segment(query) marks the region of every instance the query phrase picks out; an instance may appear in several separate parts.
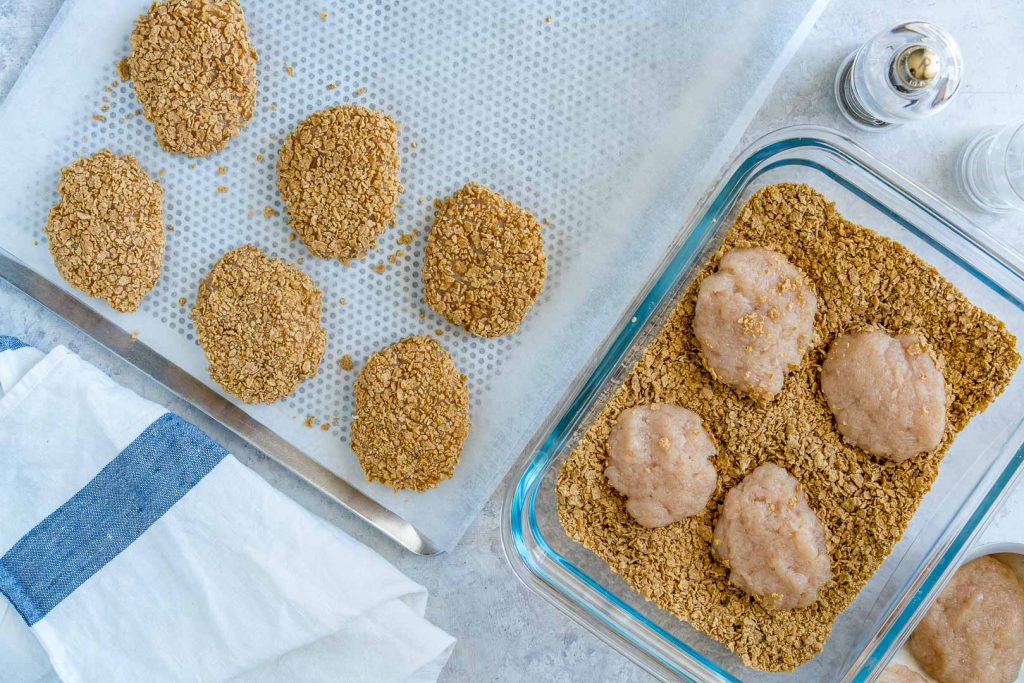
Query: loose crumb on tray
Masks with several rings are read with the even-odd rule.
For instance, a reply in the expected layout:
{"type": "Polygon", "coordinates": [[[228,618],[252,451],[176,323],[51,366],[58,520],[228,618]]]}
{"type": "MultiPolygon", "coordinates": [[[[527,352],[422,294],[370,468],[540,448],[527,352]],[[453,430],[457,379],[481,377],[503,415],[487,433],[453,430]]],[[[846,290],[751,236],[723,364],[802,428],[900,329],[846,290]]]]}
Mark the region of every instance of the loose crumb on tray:
{"type": "Polygon", "coordinates": [[[934,268],[897,242],[844,219],[833,203],[806,185],[783,184],[761,188],[742,208],[722,247],[697,275],[663,327],[565,461],[557,483],[560,519],[569,536],[594,551],[646,598],[729,646],[748,666],[769,671],[790,671],[815,656],[822,648],[838,615],[847,608],[898,542],[939,471],[939,463],[958,432],[1007,386],[1020,362],[1014,337],[999,320],[975,306],[934,268]],[[777,250],[809,276],[821,301],[815,325],[819,340],[774,399],[761,407],[713,379],[704,367],[692,329],[696,290],[730,248],[754,244],[777,250]],[[819,389],[818,377],[825,351],[840,332],[854,325],[877,325],[895,332],[910,329],[922,332],[945,363],[945,376],[952,399],[942,443],[934,452],[899,463],[888,463],[845,444],[819,389]],[[797,478],[825,528],[834,574],[812,606],[792,611],[768,611],[727,582],[727,569],[711,553],[712,531],[726,492],[764,461],[779,464],[797,478]],[[663,528],[647,529],[630,520],[624,502],[605,479],[607,437],[622,410],[654,401],[675,403],[700,414],[719,448],[715,461],[719,477],[716,491],[704,513],[663,528]]]}

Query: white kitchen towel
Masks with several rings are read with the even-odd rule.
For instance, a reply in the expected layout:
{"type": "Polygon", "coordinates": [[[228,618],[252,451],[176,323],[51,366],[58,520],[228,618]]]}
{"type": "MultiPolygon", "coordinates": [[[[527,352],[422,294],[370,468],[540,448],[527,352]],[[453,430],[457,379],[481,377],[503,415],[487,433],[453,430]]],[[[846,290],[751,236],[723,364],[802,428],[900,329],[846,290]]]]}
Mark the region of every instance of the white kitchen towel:
{"type": "Polygon", "coordinates": [[[10,337],[0,337],[0,588],[10,604],[0,603],[0,625],[12,604],[49,657],[56,675],[65,683],[319,681],[435,681],[451,650],[454,640],[424,619],[427,592],[377,555],[271,487],[193,425],[129,391],[62,346],[45,355],[10,337]]]}

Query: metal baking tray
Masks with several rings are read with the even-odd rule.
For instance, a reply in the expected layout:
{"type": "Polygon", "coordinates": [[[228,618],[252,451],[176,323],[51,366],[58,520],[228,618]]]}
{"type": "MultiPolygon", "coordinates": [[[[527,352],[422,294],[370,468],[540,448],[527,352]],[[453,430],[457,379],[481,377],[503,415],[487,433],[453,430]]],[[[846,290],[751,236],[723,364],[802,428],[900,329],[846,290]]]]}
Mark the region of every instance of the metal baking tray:
{"type": "Polygon", "coordinates": [[[117,64],[129,51],[132,26],[152,0],[66,0],[27,66],[0,106],[0,246],[15,257],[0,261],[0,274],[415,553],[432,554],[455,545],[543,420],[658,262],[705,181],[697,181],[686,198],[653,191],[676,177],[711,179],[828,0],[695,2],[683,13],[675,2],[484,2],[428,0],[412,3],[356,2],[332,9],[312,0],[244,0],[250,32],[259,54],[257,112],[241,134],[213,158],[193,159],[161,149],[129,83],[119,80],[117,64]],[[327,352],[317,374],[274,405],[243,405],[213,383],[182,298],[193,300],[199,280],[225,251],[249,242],[303,269],[323,290],[327,352]],[[314,110],[352,102],[392,113],[401,127],[403,205],[377,253],[346,268],[331,260],[311,258],[301,239],[293,241],[276,183],[276,157],[284,135],[314,110]],[[355,373],[338,366],[346,354],[359,365],[376,350],[413,334],[437,334],[471,382],[471,430],[454,476],[428,492],[410,493],[367,480],[349,444],[355,373]],[[471,178],[489,185],[535,213],[545,225],[549,268],[545,290],[516,335],[490,340],[475,338],[428,309],[422,298],[422,255],[436,197],[447,196],[471,178]],[[121,314],[63,283],[45,244],[46,211],[57,201],[58,168],[103,148],[134,155],[148,172],[162,178],[168,237],[162,276],[134,314],[121,314]],[[588,275],[631,252],[634,268],[599,281],[588,275]],[[713,48],[726,32],[736,45],[726,60],[713,48]],[[642,225],[645,240],[636,241],[633,230],[642,225]]]}
{"type": "Polygon", "coordinates": [[[281,465],[354,513],[412,552],[422,555],[432,555],[443,552],[411,524],[373,500],[299,450],[216,392],[147,346],[79,300],[21,263],[5,250],[0,249],[0,277],[88,335],[115,354],[152,378],[217,422],[265,453],[281,465]]]}

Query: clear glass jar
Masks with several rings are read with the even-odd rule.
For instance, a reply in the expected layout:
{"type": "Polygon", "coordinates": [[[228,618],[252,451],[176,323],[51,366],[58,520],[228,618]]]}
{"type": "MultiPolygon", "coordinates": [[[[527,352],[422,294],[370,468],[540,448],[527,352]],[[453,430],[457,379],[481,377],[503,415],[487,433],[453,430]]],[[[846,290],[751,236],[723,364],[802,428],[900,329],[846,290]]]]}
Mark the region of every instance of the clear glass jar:
{"type": "Polygon", "coordinates": [[[1016,211],[1024,211],[1024,122],[1006,126],[989,128],[981,133],[966,144],[961,153],[958,166],[958,179],[961,189],[977,206],[986,211],[997,213],[1016,211]]]}
{"type": "Polygon", "coordinates": [[[838,70],[834,86],[837,103],[843,115],[851,124],[862,130],[874,131],[925,118],[941,111],[955,94],[961,81],[963,64],[959,47],[951,35],[936,25],[920,20],[900,24],[875,36],[848,57],[838,70]]]}

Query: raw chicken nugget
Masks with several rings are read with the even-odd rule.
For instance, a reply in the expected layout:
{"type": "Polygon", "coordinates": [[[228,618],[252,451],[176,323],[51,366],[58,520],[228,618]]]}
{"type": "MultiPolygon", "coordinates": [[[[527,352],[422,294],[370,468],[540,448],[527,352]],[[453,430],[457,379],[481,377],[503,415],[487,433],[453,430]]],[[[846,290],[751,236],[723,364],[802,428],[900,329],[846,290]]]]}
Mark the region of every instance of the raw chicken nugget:
{"type": "Polygon", "coordinates": [[[898,462],[938,446],[943,436],[946,418],[946,396],[944,380],[923,337],[915,333],[906,333],[893,337],[881,329],[848,332],[838,337],[829,350],[822,366],[821,387],[835,419],[839,431],[847,442],[868,452],[898,462]]]}
{"type": "Polygon", "coordinates": [[[710,459],[716,454],[716,449],[697,414],[678,405],[656,403],[627,409],[620,414],[610,434],[608,444],[608,466],[605,473],[611,485],[625,497],[627,510],[638,523],[646,527],[661,527],[700,513],[716,489],[717,472],[710,459]]]}
{"type": "Polygon", "coordinates": [[[759,466],[726,494],[724,504],[713,534],[713,548],[718,558],[730,569],[729,582],[754,597],[767,609],[794,609],[809,606],[817,600],[819,591],[831,578],[830,559],[827,551],[825,531],[814,511],[810,508],[797,480],[783,468],[770,462],[759,466]]]}
{"type": "Polygon", "coordinates": [[[58,188],[60,200],[50,211],[45,231],[52,256],[59,273],[68,283],[92,296],[105,299],[113,309],[122,312],[135,311],[144,296],[155,286],[162,268],[165,243],[163,216],[163,189],[158,181],[148,176],[133,156],[117,156],[105,149],[95,155],[78,160],[62,170],[58,188]]]}
{"type": "Polygon", "coordinates": [[[915,671],[902,664],[890,664],[876,681],[876,683],[927,683],[927,679],[915,671]]]}
{"type": "Polygon", "coordinates": [[[429,306],[454,324],[482,337],[496,337],[514,333],[543,290],[546,275],[547,263],[540,224],[531,214],[501,195],[480,184],[470,182],[442,204],[428,235],[423,274],[425,298],[429,306]]]}
{"type": "Polygon", "coordinates": [[[981,681],[988,683],[1010,683],[1018,678],[1024,658],[1024,588],[1018,575],[1006,565],[991,556],[983,556],[960,567],[908,640],[909,648],[922,669],[940,683],[955,683],[981,681]]]}
{"type": "Polygon", "coordinates": [[[205,352],[211,377],[227,391],[248,403],[272,403],[291,394],[302,380],[316,375],[325,350],[326,332],[320,325],[322,292],[308,275],[281,260],[269,257],[251,243],[224,254],[200,283],[198,296],[191,314],[196,326],[199,343],[205,352]]]}
{"type": "Polygon", "coordinates": [[[147,14],[140,15],[131,37],[132,51],[119,67],[123,78],[132,80],[145,117],[153,124],[158,141],[168,151],[203,157],[220,150],[248,123],[254,112],[257,88],[256,65],[258,58],[248,35],[248,26],[238,0],[167,0],[153,3],[147,14]]]}
{"type": "Polygon", "coordinates": [[[453,475],[470,427],[467,379],[458,370],[450,354],[433,337],[419,336],[407,338],[372,355],[358,375],[355,384],[355,412],[351,428],[352,447],[368,480],[377,480],[394,489],[427,490],[453,475]]]}
{"type": "Polygon", "coordinates": [[[395,212],[402,189],[399,179],[398,127],[391,117],[381,112],[354,105],[342,105],[316,112],[301,123],[288,135],[282,146],[277,165],[279,189],[287,207],[290,224],[312,253],[320,257],[347,260],[362,258],[369,249],[376,247],[379,237],[395,220],[395,212]]]}
{"type": "Polygon", "coordinates": [[[731,249],[722,259],[717,271],[702,282],[696,299],[693,329],[708,368],[716,378],[740,392],[762,400],[770,398],[782,390],[785,375],[798,366],[813,340],[817,299],[804,274],[779,253],[760,247],[731,249]]]}

